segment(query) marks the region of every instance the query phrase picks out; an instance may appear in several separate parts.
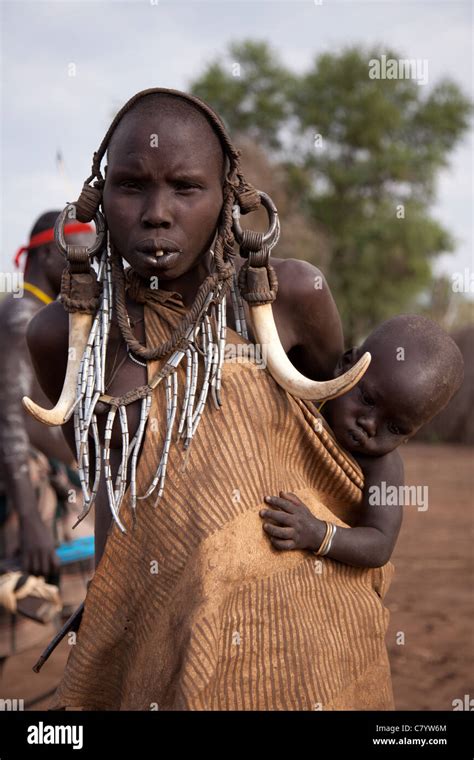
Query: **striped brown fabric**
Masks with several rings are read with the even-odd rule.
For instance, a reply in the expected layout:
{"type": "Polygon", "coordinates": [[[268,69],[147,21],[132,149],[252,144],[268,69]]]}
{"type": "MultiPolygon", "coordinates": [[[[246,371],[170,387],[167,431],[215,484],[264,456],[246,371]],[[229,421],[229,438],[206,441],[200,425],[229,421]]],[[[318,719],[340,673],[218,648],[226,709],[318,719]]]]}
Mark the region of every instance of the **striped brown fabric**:
{"type": "MultiPolygon", "coordinates": [[[[133,531],[127,499],[120,512],[128,533],[124,535],[113,525],[103,556],[88,591],[82,623],[60,686],[53,698],[51,709],[122,710],[289,710],[393,709],[390,673],[384,639],[389,617],[382,600],[391,580],[393,565],[377,569],[354,568],[299,550],[282,552],[274,549],[263,531],[259,513],[265,496],[287,489],[300,497],[317,516],[344,525],[355,519],[361,498],[361,471],[319,424],[313,405],[296,400],[279,387],[265,370],[248,360],[227,360],[223,368],[223,407],[218,411],[209,401],[188,453],[172,439],[164,497],[154,509],[154,495],[137,504],[137,525],[133,531]]],[[[163,414],[164,388],[159,387],[154,397],[139,466],[138,493],[144,493],[155,472],[164,436],[159,424],[163,414]]],[[[147,344],[156,343],[168,334],[163,320],[174,322],[173,304],[156,303],[144,309],[147,344]]],[[[245,343],[237,334],[228,329],[228,342],[245,343]]],[[[180,367],[180,402],[185,370],[180,367]]]]}

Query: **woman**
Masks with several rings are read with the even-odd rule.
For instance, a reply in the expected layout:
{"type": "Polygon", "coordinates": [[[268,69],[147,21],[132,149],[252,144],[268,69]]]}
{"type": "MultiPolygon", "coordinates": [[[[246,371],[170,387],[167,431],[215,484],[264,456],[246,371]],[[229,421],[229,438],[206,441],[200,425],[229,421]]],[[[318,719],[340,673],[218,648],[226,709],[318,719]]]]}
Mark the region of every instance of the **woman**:
{"type": "Polygon", "coordinates": [[[69,267],[64,276],[61,305],[48,306],[29,329],[29,344],[40,381],[53,404],[59,397],[65,373],[65,388],[55,410],[45,412],[25,401],[34,415],[52,425],[62,421],[69,443],[77,449],[86,503],[96,507],[97,570],[88,591],[78,637],[52,706],[61,709],[390,709],[393,705],[384,636],[388,616],[380,601],[387,587],[392,566],[363,571],[318,558],[306,551],[278,552],[265,540],[258,514],[266,494],[293,491],[320,517],[342,525],[355,519],[362,486],[360,472],[325,430],[312,404],[300,400],[332,397],[350,388],[364,372],[370,358],[365,356],[347,376],[323,383],[307,380],[292,367],[285,353],[304,341],[297,335],[304,285],[282,286],[284,310],[279,311],[278,281],[268,255],[278,239],[278,219],[270,200],[247,184],[241,172],[239,158],[218,116],[203,102],[183,93],[159,88],[135,95],[117,115],[94,158],[93,171],[74,209],[80,221],[92,218],[101,203],[108,229],[108,246],[101,249],[97,284],[84,250],[66,249],[69,267]],[[272,221],[267,236],[241,231],[237,214],[256,210],[262,198],[272,221]],[[268,373],[244,356],[250,336],[265,348],[268,373]],[[275,322],[290,312],[293,298],[295,317],[285,321],[283,347],[275,331],[271,303],[275,302],[275,322]],[[234,269],[234,231],[247,262],[240,270],[237,284],[234,269]],[[233,345],[239,361],[225,360],[226,346],[233,345]],[[107,148],[109,157],[104,180],[99,165],[107,148]],[[225,327],[228,310],[234,314],[233,329],[225,327]],[[68,335],[80,339],[68,349],[68,335]],[[239,294],[252,306],[246,311],[239,294]],[[131,265],[124,273],[122,257],[131,265]]]}

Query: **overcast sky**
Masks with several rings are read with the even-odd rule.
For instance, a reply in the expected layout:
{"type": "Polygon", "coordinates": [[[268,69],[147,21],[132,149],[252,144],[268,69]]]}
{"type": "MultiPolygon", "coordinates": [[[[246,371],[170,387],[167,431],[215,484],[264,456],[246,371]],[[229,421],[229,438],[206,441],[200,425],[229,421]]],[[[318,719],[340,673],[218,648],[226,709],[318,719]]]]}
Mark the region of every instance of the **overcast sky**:
{"type": "MultiPolygon", "coordinates": [[[[186,90],[190,81],[197,77],[208,62],[225,53],[229,42],[249,38],[269,41],[287,66],[297,71],[306,71],[315,56],[324,51],[334,52],[353,44],[390,46],[403,57],[429,60],[429,88],[446,75],[453,79],[473,98],[472,52],[473,36],[471,1],[446,0],[408,1],[374,0],[370,2],[323,0],[321,6],[312,0],[293,0],[284,2],[244,0],[193,1],[169,0],[48,1],[0,0],[2,26],[1,67],[2,162],[0,167],[1,187],[1,272],[12,271],[11,260],[17,248],[26,241],[30,227],[39,214],[76,198],[89,171],[91,158],[111,120],[111,115],[136,91],[156,85],[186,90]],[[66,173],[61,175],[55,162],[58,149],[64,156],[66,173]],[[69,64],[76,65],[76,76],[68,76],[69,64]]],[[[458,245],[454,256],[441,256],[438,267],[450,273],[472,267],[473,199],[472,164],[473,137],[471,132],[452,155],[449,169],[441,173],[433,215],[453,233],[458,245]]]]}

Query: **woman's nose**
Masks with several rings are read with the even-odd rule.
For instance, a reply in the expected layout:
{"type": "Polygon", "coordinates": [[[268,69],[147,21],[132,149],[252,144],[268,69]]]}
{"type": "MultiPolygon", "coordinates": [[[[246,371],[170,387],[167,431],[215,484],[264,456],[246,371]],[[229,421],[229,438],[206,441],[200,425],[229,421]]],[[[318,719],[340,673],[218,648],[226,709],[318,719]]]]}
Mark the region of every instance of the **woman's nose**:
{"type": "Polygon", "coordinates": [[[375,419],[372,415],[371,417],[359,417],[357,421],[358,425],[365,431],[366,435],[370,438],[375,436],[377,431],[376,423],[375,419]]]}
{"type": "Polygon", "coordinates": [[[165,191],[161,190],[152,192],[147,196],[144,209],[142,215],[142,224],[152,226],[170,226],[172,220],[172,216],[169,196],[165,191]]]}

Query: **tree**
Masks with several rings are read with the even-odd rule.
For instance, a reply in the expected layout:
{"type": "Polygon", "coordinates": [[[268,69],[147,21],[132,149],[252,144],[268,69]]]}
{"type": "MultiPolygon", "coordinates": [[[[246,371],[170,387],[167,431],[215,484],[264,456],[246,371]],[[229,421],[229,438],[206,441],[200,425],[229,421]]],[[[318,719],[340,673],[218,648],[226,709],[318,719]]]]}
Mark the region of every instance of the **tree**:
{"type": "Polygon", "coordinates": [[[239,43],[231,43],[227,55],[222,62],[210,64],[201,77],[191,85],[192,93],[210,103],[224,120],[231,133],[246,135],[271,151],[278,150],[281,146],[280,130],[289,121],[291,114],[291,102],[289,96],[292,88],[297,80],[294,75],[278,62],[275,56],[266,44],[249,40],[239,43]]]}
{"type": "MultiPolygon", "coordinates": [[[[288,193],[311,224],[323,225],[331,243],[330,261],[326,273],[341,312],[348,345],[358,342],[379,322],[409,308],[414,310],[417,296],[431,284],[433,258],[455,247],[450,234],[428,213],[434,197],[436,177],[467,127],[472,105],[454,82],[444,80],[428,90],[412,79],[372,79],[369,75],[369,62],[383,55],[396,60],[404,57],[391,50],[349,48],[337,54],[319,55],[308,72],[299,77],[286,69],[265,43],[244,42],[230,46],[231,59],[242,64],[238,76],[233,76],[229,64],[214,63],[191,88],[220,112],[231,130],[248,134],[269,150],[276,165],[285,172],[288,193]]],[[[318,265],[318,252],[314,246],[304,258],[318,265]]]]}
{"type": "MultiPolygon", "coordinates": [[[[453,250],[454,244],[448,232],[429,215],[429,203],[433,201],[436,175],[447,162],[447,157],[467,126],[471,106],[454,83],[446,81],[438,84],[428,93],[412,79],[370,79],[368,73],[369,61],[381,58],[382,51],[350,48],[339,55],[325,54],[317,58],[311,71],[305,75],[292,97],[302,139],[308,138],[308,133],[321,136],[322,145],[308,145],[304,161],[305,168],[312,172],[315,190],[311,200],[311,213],[330,229],[333,241],[329,278],[342,314],[348,341],[354,343],[366,335],[375,324],[412,305],[418,293],[429,285],[432,277],[431,262],[437,254],[453,250]]],[[[389,60],[403,58],[393,51],[383,51],[389,60]]]]}

